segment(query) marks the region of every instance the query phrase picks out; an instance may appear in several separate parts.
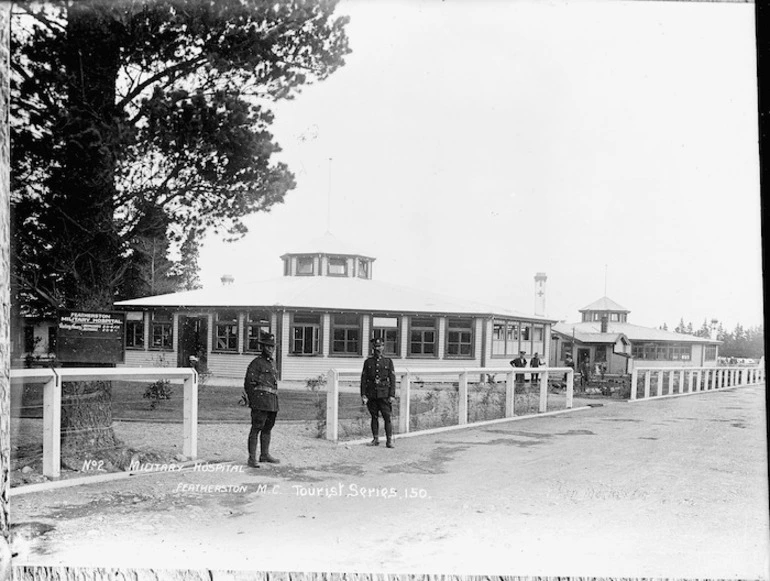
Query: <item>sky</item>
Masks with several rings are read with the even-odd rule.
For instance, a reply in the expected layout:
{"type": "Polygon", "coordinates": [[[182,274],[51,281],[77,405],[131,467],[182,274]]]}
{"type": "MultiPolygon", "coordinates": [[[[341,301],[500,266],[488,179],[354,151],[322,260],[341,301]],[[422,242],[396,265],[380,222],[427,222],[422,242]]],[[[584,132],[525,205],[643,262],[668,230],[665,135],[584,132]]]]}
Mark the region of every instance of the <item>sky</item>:
{"type": "Polygon", "coordinates": [[[343,67],[325,81],[307,87],[293,100],[276,103],[274,133],[283,150],[277,157],[293,169],[298,184],[281,205],[245,220],[251,232],[233,244],[208,235],[198,260],[203,286],[218,285],[221,274],[232,274],[238,283],[282,276],[280,255],[328,232],[375,259],[372,276],[383,281],[534,313],[534,275],[546,272],[546,315],[558,320],[577,321],[579,309],[605,294],[631,311],[628,322],[649,326],[719,319],[728,328],[762,324],[762,296],[754,4],[580,1],[342,0],[336,12],[351,16],[347,30],[352,51],[343,67]]]}

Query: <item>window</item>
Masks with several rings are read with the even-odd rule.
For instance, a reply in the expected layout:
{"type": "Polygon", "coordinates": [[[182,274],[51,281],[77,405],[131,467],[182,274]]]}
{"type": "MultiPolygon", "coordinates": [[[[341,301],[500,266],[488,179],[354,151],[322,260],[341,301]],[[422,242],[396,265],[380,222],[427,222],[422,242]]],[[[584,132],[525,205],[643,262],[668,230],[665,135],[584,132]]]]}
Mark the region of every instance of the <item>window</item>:
{"type": "Polygon", "coordinates": [[[26,353],[30,353],[34,351],[35,347],[34,326],[24,326],[24,350],[26,353]]]}
{"type": "Polygon", "coordinates": [[[542,342],[544,339],[544,326],[540,325],[533,325],[533,340],[536,342],[542,342]]]}
{"type": "Polygon", "coordinates": [[[153,349],[172,350],[172,316],[170,312],[162,311],[156,311],[152,313],[151,334],[151,346],[153,349]]]}
{"type": "Polygon", "coordinates": [[[399,322],[397,317],[372,317],[372,338],[381,338],[384,342],[384,347],[383,354],[387,356],[400,356],[399,341],[399,322]]]}
{"type": "Polygon", "coordinates": [[[641,344],[632,344],[632,357],[639,359],[649,360],[670,361],[691,361],[691,345],[685,344],[661,343],[645,343],[641,344]]]}
{"type": "Polygon", "coordinates": [[[363,278],[369,278],[369,261],[360,257],[358,260],[358,277],[363,278]]]}
{"type": "Polygon", "coordinates": [[[245,351],[254,352],[260,351],[260,347],[258,342],[261,333],[270,333],[270,313],[262,311],[248,311],[246,315],[245,328],[245,334],[246,338],[244,347],[245,351]]]}
{"type": "Polygon", "coordinates": [[[565,360],[567,354],[572,355],[573,347],[572,343],[568,343],[564,342],[561,345],[561,360],[565,360]]]}
{"type": "Polygon", "coordinates": [[[285,259],[283,260],[284,266],[284,276],[288,276],[291,274],[290,271],[290,259],[285,259]]]}
{"type": "Polygon", "coordinates": [[[331,316],[332,336],[332,346],[331,353],[337,355],[360,355],[361,335],[361,331],[360,316],[356,314],[337,314],[331,316]]]}
{"type": "Polygon", "coordinates": [[[126,315],[126,348],[137,349],[142,349],[144,346],[144,316],[142,312],[128,312],[126,315]]]}
{"type": "Polygon", "coordinates": [[[521,340],[524,341],[530,341],[531,339],[531,325],[523,323],[521,325],[521,340]]]}
{"type": "Polygon", "coordinates": [[[316,314],[296,313],[293,316],[292,329],[292,338],[291,353],[297,355],[316,355],[320,353],[319,343],[321,316],[316,314]]]}
{"type": "Polygon", "coordinates": [[[717,359],[717,345],[705,345],[705,352],[704,356],[706,361],[713,361],[717,359]]]}
{"type": "Polygon", "coordinates": [[[609,320],[612,322],[618,322],[619,320],[619,314],[617,313],[611,313],[610,316],[609,320]]]}
{"type": "Polygon", "coordinates": [[[329,257],[328,262],[328,274],[331,276],[347,276],[347,259],[343,257],[329,257]]]}
{"type": "Polygon", "coordinates": [[[593,321],[600,321],[601,319],[601,313],[597,312],[594,312],[593,315],[593,321]]]}
{"type": "Polygon", "coordinates": [[[57,326],[52,326],[48,328],[48,353],[56,353],[57,341],[57,326]]]}
{"type": "Polygon", "coordinates": [[[597,346],[595,349],[595,354],[594,361],[599,362],[606,362],[606,347],[604,346],[597,346]]]}
{"type": "Polygon", "coordinates": [[[410,338],[410,349],[409,354],[416,356],[437,356],[437,351],[436,347],[437,339],[436,319],[425,317],[412,317],[411,321],[410,338]]]}
{"type": "Polygon", "coordinates": [[[447,324],[446,353],[447,357],[452,357],[469,358],[473,357],[473,319],[463,319],[449,318],[447,324]]]}
{"type": "Polygon", "coordinates": [[[314,258],[311,256],[301,256],[297,258],[297,269],[296,273],[299,275],[314,275],[314,258]]]}
{"type": "Polygon", "coordinates": [[[492,355],[503,357],[519,353],[518,352],[519,323],[514,321],[493,321],[492,346],[492,355]]]}
{"type": "Polygon", "coordinates": [[[233,311],[221,311],[216,314],[215,335],[214,350],[219,351],[226,351],[233,352],[237,351],[238,319],[237,312],[233,311]]]}

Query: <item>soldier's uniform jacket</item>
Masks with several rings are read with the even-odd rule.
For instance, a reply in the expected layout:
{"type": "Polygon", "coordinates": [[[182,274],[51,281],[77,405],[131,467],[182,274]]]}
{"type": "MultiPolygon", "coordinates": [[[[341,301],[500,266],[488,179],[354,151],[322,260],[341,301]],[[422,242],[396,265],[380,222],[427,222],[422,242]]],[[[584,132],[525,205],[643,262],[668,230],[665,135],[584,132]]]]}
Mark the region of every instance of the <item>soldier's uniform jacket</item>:
{"type": "Polygon", "coordinates": [[[395,387],[396,381],[394,367],[392,360],[386,357],[379,357],[372,355],[365,360],[361,377],[361,395],[371,399],[395,397],[395,387]]]}
{"type": "Polygon", "coordinates": [[[263,353],[261,356],[257,357],[249,364],[244,381],[244,388],[251,408],[256,409],[274,412],[278,412],[277,375],[277,370],[273,358],[269,358],[263,353]]]}

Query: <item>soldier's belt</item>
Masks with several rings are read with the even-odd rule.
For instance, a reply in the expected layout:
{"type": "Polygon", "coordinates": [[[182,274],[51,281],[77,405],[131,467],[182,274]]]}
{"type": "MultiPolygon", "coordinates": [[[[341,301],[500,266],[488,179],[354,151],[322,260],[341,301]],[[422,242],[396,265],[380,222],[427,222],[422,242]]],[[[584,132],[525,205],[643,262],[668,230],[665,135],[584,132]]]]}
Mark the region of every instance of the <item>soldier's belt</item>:
{"type": "Polygon", "coordinates": [[[258,392],[260,391],[267,392],[273,394],[277,394],[279,389],[265,386],[259,386],[254,388],[254,390],[258,392]]]}

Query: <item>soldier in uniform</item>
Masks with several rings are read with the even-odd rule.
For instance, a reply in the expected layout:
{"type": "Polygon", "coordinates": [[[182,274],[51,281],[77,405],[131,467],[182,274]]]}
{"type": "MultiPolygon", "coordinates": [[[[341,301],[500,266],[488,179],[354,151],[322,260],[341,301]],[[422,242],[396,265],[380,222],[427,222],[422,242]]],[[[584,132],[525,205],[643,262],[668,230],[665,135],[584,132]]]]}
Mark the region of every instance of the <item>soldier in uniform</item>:
{"type": "Polygon", "coordinates": [[[362,399],[362,403],[366,405],[371,415],[371,427],[373,438],[371,445],[375,446],[379,445],[379,413],[383,417],[386,436],[386,447],[394,448],[391,422],[392,404],[395,398],[395,374],[392,360],[383,356],[384,343],[381,338],[372,339],[373,353],[364,363],[361,379],[360,391],[362,399]]]}
{"type": "MultiPolygon", "coordinates": [[[[530,361],[530,368],[537,368],[541,366],[541,361],[537,352],[535,352],[530,361]]],[[[532,383],[536,385],[539,384],[540,378],[540,374],[531,374],[532,383]]]]}
{"type": "MultiPolygon", "coordinates": [[[[527,361],[525,357],[527,351],[520,351],[519,356],[511,361],[510,360],[510,365],[514,367],[526,367],[527,361]]],[[[524,374],[516,374],[515,379],[516,384],[524,384],[524,374]]]]}
{"type": "Polygon", "coordinates": [[[263,334],[258,341],[262,347],[262,354],[251,361],[247,369],[244,381],[244,387],[251,412],[251,428],[248,438],[248,467],[259,467],[256,454],[258,436],[260,441],[261,451],[258,462],[279,463],[279,460],[270,455],[271,431],[275,423],[278,410],[277,373],[273,357],[275,350],[275,339],[273,334],[263,334]]]}

